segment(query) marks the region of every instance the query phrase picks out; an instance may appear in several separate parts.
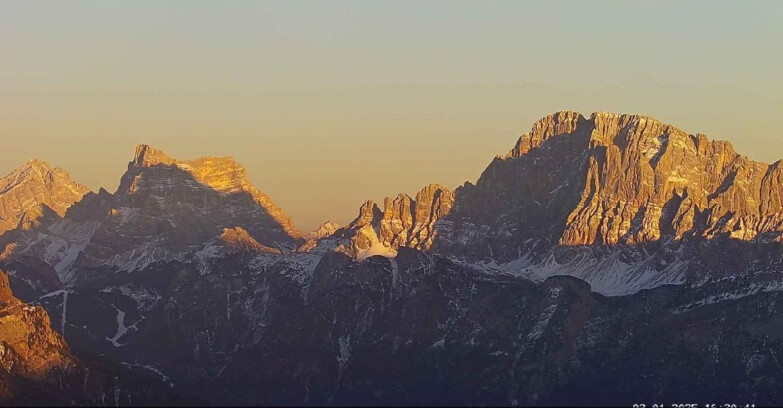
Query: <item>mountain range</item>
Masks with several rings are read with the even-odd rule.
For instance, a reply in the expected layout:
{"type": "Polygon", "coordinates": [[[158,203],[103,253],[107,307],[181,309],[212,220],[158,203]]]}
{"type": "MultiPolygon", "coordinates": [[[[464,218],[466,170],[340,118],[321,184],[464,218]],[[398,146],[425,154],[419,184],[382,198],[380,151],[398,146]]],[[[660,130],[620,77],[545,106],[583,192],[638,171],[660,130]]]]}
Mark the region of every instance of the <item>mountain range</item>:
{"type": "Polygon", "coordinates": [[[300,232],[281,208],[247,180],[246,170],[230,157],[179,161],[148,145],[139,145],[116,191],[91,192],[62,170],[33,159],[0,181],[0,353],[0,402],[33,404],[192,405],[622,405],[697,402],[783,404],[783,171],[780,160],[772,165],[753,161],[735,152],[729,143],[686,132],[648,116],[561,111],[540,119],[504,154],[496,156],[474,184],[468,182],[453,190],[438,184],[425,185],[414,197],[401,193],[385,199],[382,206],[370,200],[360,205],[355,219],[344,227],[328,221],[312,232],[300,232]]]}

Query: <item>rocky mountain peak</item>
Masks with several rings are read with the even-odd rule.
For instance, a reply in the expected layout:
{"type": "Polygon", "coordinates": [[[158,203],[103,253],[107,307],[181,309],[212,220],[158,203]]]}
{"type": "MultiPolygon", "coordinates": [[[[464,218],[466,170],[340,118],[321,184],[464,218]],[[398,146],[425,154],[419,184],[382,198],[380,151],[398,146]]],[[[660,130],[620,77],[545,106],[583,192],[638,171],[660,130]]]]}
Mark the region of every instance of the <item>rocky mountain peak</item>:
{"type": "Polygon", "coordinates": [[[231,157],[216,157],[208,156],[186,161],[174,159],[161,150],[143,144],[138,146],[133,160],[129,165],[129,170],[124,178],[127,182],[121,185],[120,191],[134,192],[139,186],[136,182],[141,181],[139,175],[144,172],[147,178],[155,174],[182,173],[187,175],[194,181],[221,194],[227,194],[241,192],[258,193],[248,180],[246,170],[231,157]]]}
{"type": "MultiPolygon", "coordinates": [[[[575,136],[588,134],[590,144],[585,144],[583,148],[600,145],[615,145],[624,150],[628,148],[639,148],[650,155],[660,147],[669,134],[674,133],[686,134],[672,125],[665,124],[651,116],[636,114],[625,114],[605,112],[593,112],[588,119],[578,112],[568,111],[560,111],[548,115],[535,122],[530,131],[520,137],[514,147],[503,158],[512,158],[519,157],[540,146],[553,137],[569,135],[575,136]]],[[[692,137],[695,143],[701,143],[704,149],[706,145],[706,137],[702,135],[692,137]]],[[[727,144],[726,148],[731,149],[729,142],[720,142],[727,144]]]]}
{"type": "Polygon", "coordinates": [[[560,111],[548,115],[540,119],[534,123],[529,133],[526,133],[521,136],[512,150],[507,153],[506,157],[519,157],[536,148],[551,138],[560,135],[574,133],[578,126],[585,124],[586,120],[582,114],[572,111],[560,111]]]}
{"type": "Polygon", "coordinates": [[[453,195],[450,189],[440,184],[436,183],[431,183],[420,190],[416,195],[415,202],[420,203],[425,202],[430,203],[436,200],[443,198],[449,198],[453,200],[453,195]]]}
{"type": "Polygon", "coordinates": [[[49,214],[61,216],[75,203],[81,200],[83,196],[89,192],[88,188],[73,181],[67,171],[52,166],[43,160],[32,159],[0,180],[0,233],[13,229],[21,225],[32,226],[39,217],[49,214]]]}
{"type": "Polygon", "coordinates": [[[537,243],[536,252],[553,244],[561,247],[633,245],[692,237],[710,239],[721,236],[741,240],[782,241],[783,237],[783,180],[779,166],[756,162],[736,153],[729,142],[711,141],[703,134],[691,134],[649,116],[596,112],[587,119],[575,112],[565,111],[549,115],[536,122],[530,132],[522,136],[511,151],[493,162],[483,173],[476,186],[468,185],[462,188],[458,210],[451,212],[441,233],[443,248],[450,252],[487,251],[481,257],[514,259],[533,249],[519,243],[537,243]]]}
{"type": "Polygon", "coordinates": [[[20,184],[29,181],[37,181],[46,184],[51,184],[55,177],[60,177],[66,174],[63,169],[55,168],[45,161],[38,159],[30,159],[23,165],[13,171],[1,180],[2,190],[15,187],[20,184]]]}
{"type": "Polygon", "coordinates": [[[52,171],[53,167],[47,162],[43,160],[35,158],[30,158],[22,168],[22,169],[31,168],[36,169],[42,171],[52,171]]]}
{"type": "Polygon", "coordinates": [[[367,225],[371,225],[379,221],[383,214],[374,201],[370,200],[366,200],[362,205],[359,210],[359,216],[350,223],[348,228],[352,229],[359,228],[367,225]]]}
{"type": "Polygon", "coordinates": [[[438,184],[431,184],[418,191],[415,199],[404,193],[400,193],[394,197],[385,197],[382,212],[373,201],[368,200],[361,206],[358,217],[345,229],[348,240],[338,250],[360,259],[374,255],[393,256],[398,248],[405,247],[428,251],[437,235],[435,223],[448,214],[454,203],[454,192],[438,184]]]}
{"type": "Polygon", "coordinates": [[[145,145],[140,145],[121,180],[117,192],[111,195],[104,191],[90,196],[71,212],[71,221],[79,221],[84,229],[78,238],[81,254],[59,264],[61,279],[70,280],[72,270],[107,264],[122,270],[132,271],[162,260],[181,259],[187,253],[210,243],[225,247],[272,252],[290,251],[300,246],[301,240],[290,219],[269,197],[255,188],[248,180],[245,169],[231,158],[206,157],[185,161],[175,159],[158,149],[145,145]]]}
{"type": "Polygon", "coordinates": [[[173,164],[174,160],[162,151],[146,144],[141,144],[136,147],[134,158],[130,165],[133,167],[148,167],[162,164],[167,165],[173,164]]]}
{"type": "Polygon", "coordinates": [[[340,225],[329,220],[328,220],[309,233],[307,237],[314,239],[319,239],[327,237],[333,235],[336,231],[340,229],[340,225]]]}

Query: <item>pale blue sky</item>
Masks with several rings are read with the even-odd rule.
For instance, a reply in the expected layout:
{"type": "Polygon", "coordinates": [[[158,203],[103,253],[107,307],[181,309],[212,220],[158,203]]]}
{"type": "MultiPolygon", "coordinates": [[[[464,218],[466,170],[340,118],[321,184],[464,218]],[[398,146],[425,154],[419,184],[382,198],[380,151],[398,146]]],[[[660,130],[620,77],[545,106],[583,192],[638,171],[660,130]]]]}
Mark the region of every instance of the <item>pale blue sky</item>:
{"type": "Polygon", "coordinates": [[[731,140],[739,151],[755,159],[774,162],[783,156],[783,79],[783,2],[387,2],[356,3],[154,2],[5,2],[0,3],[0,140],[0,173],[7,173],[33,156],[68,169],[76,179],[95,189],[102,185],[113,191],[137,143],[151,143],[182,159],[206,155],[232,155],[248,169],[252,181],[291,214],[298,226],[307,229],[328,218],[344,223],[354,216],[362,200],[405,192],[412,194],[426,183],[439,182],[451,187],[475,180],[494,155],[506,152],[536,119],[556,110],[605,111],[649,114],[692,133],[703,132],[712,138],[731,140]]]}

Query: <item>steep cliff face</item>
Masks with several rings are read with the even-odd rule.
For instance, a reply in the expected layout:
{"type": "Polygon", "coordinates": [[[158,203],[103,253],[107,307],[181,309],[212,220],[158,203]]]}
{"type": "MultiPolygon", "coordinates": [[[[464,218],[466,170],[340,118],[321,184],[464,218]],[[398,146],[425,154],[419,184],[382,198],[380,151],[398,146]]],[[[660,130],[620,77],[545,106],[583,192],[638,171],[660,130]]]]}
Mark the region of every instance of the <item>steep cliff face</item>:
{"type": "Polygon", "coordinates": [[[48,390],[37,396],[39,389],[56,382],[59,376],[75,369],[77,365],[76,360],[71,355],[62,337],[52,329],[48,315],[42,306],[29,306],[12,295],[7,275],[0,270],[0,405],[27,404],[36,401],[43,403],[56,401],[52,394],[56,394],[55,390],[48,390]]]}
{"type": "Polygon", "coordinates": [[[711,238],[720,235],[747,241],[756,239],[780,241],[783,228],[780,203],[782,191],[780,162],[770,165],[752,161],[736,153],[728,142],[710,141],[703,135],[690,135],[674,127],[645,116],[596,113],[591,116],[592,130],[589,160],[584,191],[577,206],[569,216],[566,229],[559,243],[566,245],[612,244],[625,243],[632,244],[660,240],[664,235],[680,239],[687,235],[711,238]]]}
{"type": "Polygon", "coordinates": [[[454,202],[454,193],[439,184],[430,184],[417,193],[415,199],[401,192],[396,198],[385,197],[383,211],[372,201],[367,201],[361,206],[358,217],[346,228],[335,233],[346,241],[336,249],[339,251],[360,259],[375,255],[393,256],[396,250],[401,247],[429,250],[437,234],[436,222],[450,212],[454,202]]]}
{"type": "Polygon", "coordinates": [[[0,180],[0,234],[19,227],[28,229],[41,224],[42,218],[53,215],[63,216],[68,208],[80,200],[90,189],[73,181],[65,170],[58,168],[54,168],[44,161],[33,159],[7,176],[0,180]]]}
{"type": "Polygon", "coordinates": [[[566,274],[585,279],[600,293],[618,295],[667,284],[681,283],[690,275],[707,273],[693,267],[692,259],[704,251],[698,242],[730,239],[759,244],[780,241],[783,236],[781,162],[770,165],[753,161],[736,153],[728,142],[709,140],[702,134],[692,135],[646,116],[594,112],[588,119],[576,112],[557,112],[536,122],[530,132],[522,135],[510,153],[495,158],[474,185],[467,183],[456,191],[455,208],[438,224],[438,236],[432,248],[438,253],[502,271],[539,279],[558,274],[566,274]]]}
{"type": "Polygon", "coordinates": [[[5,371],[11,375],[31,379],[45,379],[51,376],[53,372],[62,372],[76,366],[75,359],[71,356],[63,337],[52,329],[48,314],[41,306],[30,306],[15,298],[11,292],[7,276],[0,270],[0,369],[5,371]]]}
{"type": "Polygon", "coordinates": [[[588,120],[576,112],[559,112],[539,120],[507,155],[496,159],[484,173],[475,186],[469,185],[458,191],[458,205],[450,218],[456,224],[482,219],[484,210],[477,203],[480,198],[488,199],[492,207],[502,210],[495,219],[502,219],[504,230],[526,228],[528,217],[543,218],[550,227],[546,238],[563,246],[635,244],[657,241],[665,237],[680,239],[687,236],[711,238],[721,235],[743,240],[779,241],[783,232],[781,168],[780,162],[770,165],[752,161],[736,153],[728,142],[710,141],[703,135],[691,135],[648,116],[593,113],[588,120]]]}
{"type": "Polygon", "coordinates": [[[555,246],[563,234],[570,214],[578,204],[580,196],[585,187],[591,132],[591,126],[583,116],[571,112],[561,112],[546,117],[535,124],[531,132],[522,136],[508,155],[496,157],[481,175],[476,184],[466,183],[455,191],[454,209],[438,224],[438,235],[432,248],[437,252],[473,260],[477,259],[505,261],[518,258],[532,247],[538,251],[555,246]]]}

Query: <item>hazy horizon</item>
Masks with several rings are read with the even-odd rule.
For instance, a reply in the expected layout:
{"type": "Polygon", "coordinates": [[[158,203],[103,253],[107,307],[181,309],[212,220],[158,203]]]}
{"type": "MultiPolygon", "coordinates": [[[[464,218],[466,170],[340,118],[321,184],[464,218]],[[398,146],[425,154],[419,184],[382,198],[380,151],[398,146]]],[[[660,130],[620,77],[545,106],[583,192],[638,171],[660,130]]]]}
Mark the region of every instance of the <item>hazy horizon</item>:
{"type": "Polygon", "coordinates": [[[778,116],[783,107],[782,56],[775,50],[782,31],[783,3],[618,3],[554,5],[543,3],[220,3],[4,2],[0,4],[0,50],[5,60],[0,75],[0,139],[5,153],[0,158],[0,172],[4,175],[35,157],[67,170],[75,180],[97,191],[100,186],[114,192],[137,144],[148,143],[179,159],[231,155],[246,168],[251,182],[271,197],[304,232],[328,219],[344,224],[355,216],[362,201],[418,191],[422,186],[436,182],[453,189],[466,181],[475,181],[495,155],[507,152],[534,121],[557,110],[575,110],[587,115],[596,111],[646,114],[690,132],[732,142],[739,153],[770,163],[783,157],[783,126],[778,116]]]}

